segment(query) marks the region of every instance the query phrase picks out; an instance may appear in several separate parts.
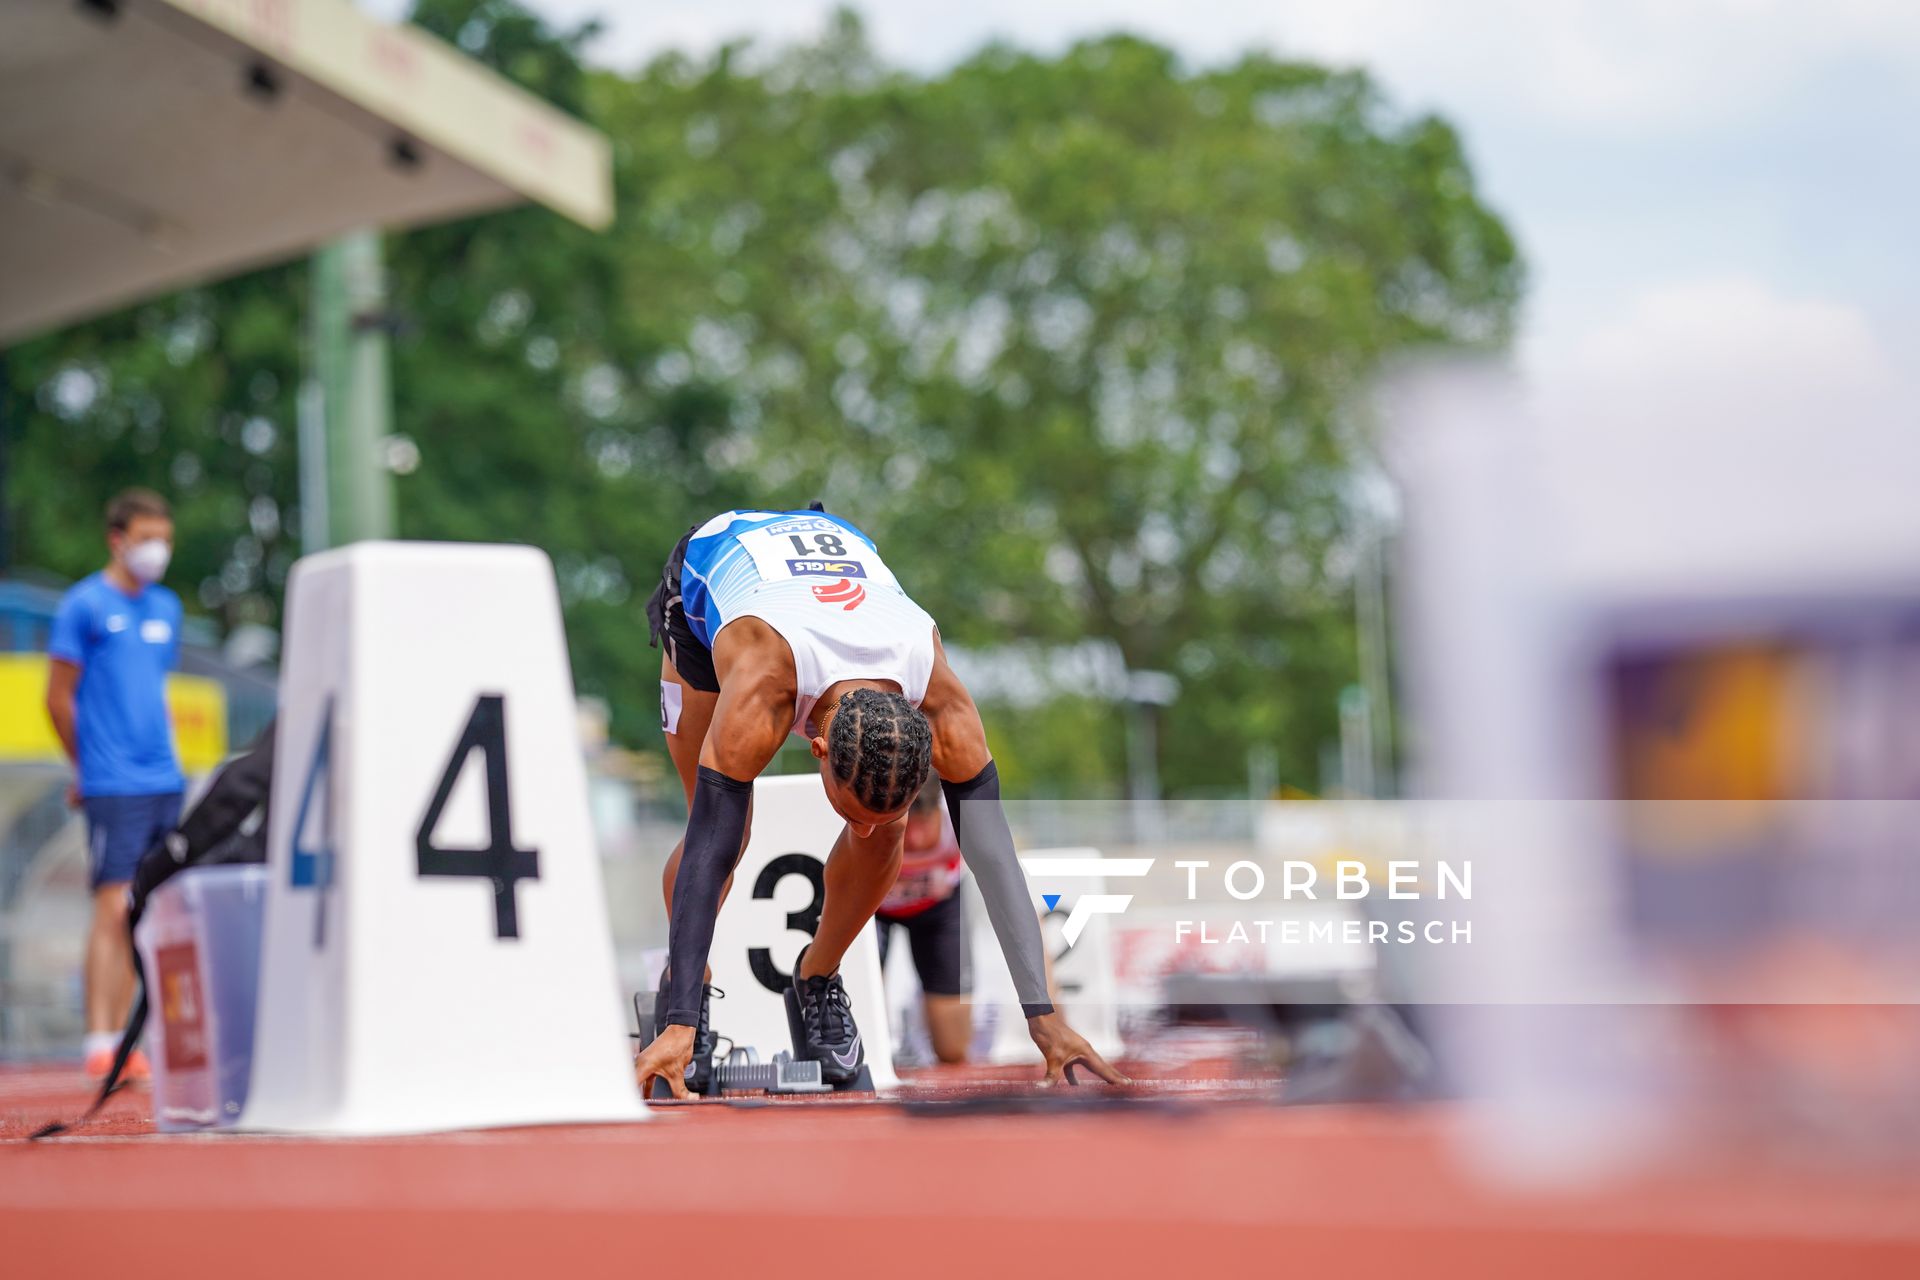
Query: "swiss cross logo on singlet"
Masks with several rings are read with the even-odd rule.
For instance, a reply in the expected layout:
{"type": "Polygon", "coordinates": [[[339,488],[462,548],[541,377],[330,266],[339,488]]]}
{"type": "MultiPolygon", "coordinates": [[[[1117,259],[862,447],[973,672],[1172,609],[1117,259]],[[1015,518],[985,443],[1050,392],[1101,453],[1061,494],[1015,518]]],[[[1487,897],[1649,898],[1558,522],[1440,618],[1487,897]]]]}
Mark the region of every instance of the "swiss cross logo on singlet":
{"type": "Polygon", "coordinates": [[[855,609],[864,601],[866,594],[864,587],[850,579],[843,579],[833,583],[810,587],[814,597],[823,603],[840,605],[846,612],[855,609]]]}

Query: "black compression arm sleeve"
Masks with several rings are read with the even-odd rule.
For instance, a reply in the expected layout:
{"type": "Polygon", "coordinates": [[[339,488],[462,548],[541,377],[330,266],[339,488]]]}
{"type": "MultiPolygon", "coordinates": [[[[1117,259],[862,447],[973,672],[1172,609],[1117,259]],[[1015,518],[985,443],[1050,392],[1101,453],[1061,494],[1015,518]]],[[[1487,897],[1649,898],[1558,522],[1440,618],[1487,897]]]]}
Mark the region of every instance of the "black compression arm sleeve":
{"type": "Polygon", "coordinates": [[[941,782],[963,857],[979,885],[991,921],[1008,964],[1025,1016],[1033,1017],[1052,1012],[1046,973],[1043,943],[1036,912],[1019,862],[1001,799],[996,765],[990,761],[978,775],[963,783],[941,782]]]}
{"type": "Polygon", "coordinates": [[[669,944],[668,1024],[695,1027],[702,999],[705,971],[725,882],[739,859],[753,786],[703,766],[698,771],[689,820],[673,894],[669,944]]]}

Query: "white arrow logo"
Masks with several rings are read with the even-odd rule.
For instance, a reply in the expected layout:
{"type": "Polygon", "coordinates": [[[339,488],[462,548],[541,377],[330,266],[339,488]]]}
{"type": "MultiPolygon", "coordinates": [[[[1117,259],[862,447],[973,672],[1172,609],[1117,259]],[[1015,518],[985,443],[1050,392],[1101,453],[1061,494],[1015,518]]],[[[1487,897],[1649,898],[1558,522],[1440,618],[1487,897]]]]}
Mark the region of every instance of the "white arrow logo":
{"type": "MultiPolygon", "coordinates": [[[[1155,860],[1151,858],[1136,859],[1045,855],[1021,858],[1022,865],[1029,876],[1048,879],[1102,879],[1109,876],[1138,877],[1148,874],[1155,860]]],[[[1063,929],[1064,939],[1069,947],[1074,945],[1093,915],[1122,913],[1131,903],[1133,895],[1090,894],[1080,898],[1074,903],[1063,929]]]]}

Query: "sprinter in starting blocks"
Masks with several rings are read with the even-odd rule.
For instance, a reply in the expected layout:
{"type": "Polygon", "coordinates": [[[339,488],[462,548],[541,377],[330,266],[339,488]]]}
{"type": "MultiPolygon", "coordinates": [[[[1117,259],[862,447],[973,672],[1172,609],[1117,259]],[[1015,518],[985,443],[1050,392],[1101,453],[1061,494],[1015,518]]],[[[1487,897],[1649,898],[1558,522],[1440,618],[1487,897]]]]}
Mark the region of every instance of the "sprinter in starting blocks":
{"type": "Polygon", "coordinates": [[[907,810],[931,770],[941,778],[962,852],[981,890],[1050,1085],[1077,1062],[1115,1085],[1127,1080],[1063,1020],[1050,1002],[1041,934],[1000,798],[998,777],[975,705],[945,659],[934,620],[909,598],[864,532],[815,505],[806,511],[727,511],[690,530],[672,550],[647,609],[654,641],[663,639],[662,726],[689,803],[688,831],[666,866],[663,885],[671,919],[668,966],[663,975],[654,1036],[635,1062],[641,1089],[662,1079],[677,1099],[710,1089],[715,1068],[708,959],[719,911],[748,838],[754,783],[790,732],[810,742],[828,802],[843,822],[807,916],[812,937],[786,977],[795,1059],[817,1063],[825,1084],[854,1085],[865,1065],[864,1045],[839,967],[899,874],[907,810]]]}

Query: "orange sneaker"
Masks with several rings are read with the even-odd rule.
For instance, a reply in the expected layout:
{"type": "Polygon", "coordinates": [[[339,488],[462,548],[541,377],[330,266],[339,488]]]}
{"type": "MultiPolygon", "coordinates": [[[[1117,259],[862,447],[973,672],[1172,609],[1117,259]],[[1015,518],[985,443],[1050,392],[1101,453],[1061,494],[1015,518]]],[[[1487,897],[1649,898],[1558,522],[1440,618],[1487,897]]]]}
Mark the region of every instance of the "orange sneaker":
{"type": "MultiPolygon", "coordinates": [[[[105,1079],[112,1066],[115,1050],[101,1049],[88,1054],[85,1060],[85,1071],[89,1080],[97,1084],[105,1079]]],[[[122,1075],[126,1081],[144,1083],[151,1079],[150,1065],[142,1050],[136,1047],[130,1055],[122,1075]]]]}

